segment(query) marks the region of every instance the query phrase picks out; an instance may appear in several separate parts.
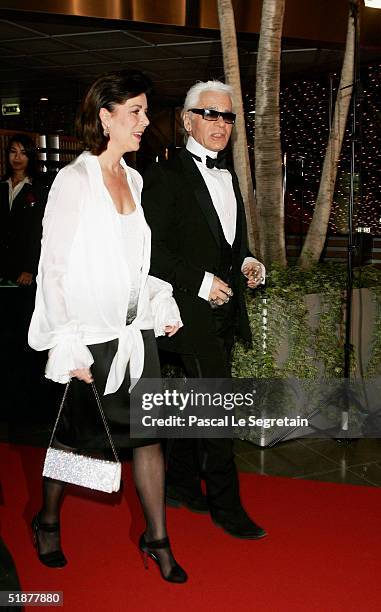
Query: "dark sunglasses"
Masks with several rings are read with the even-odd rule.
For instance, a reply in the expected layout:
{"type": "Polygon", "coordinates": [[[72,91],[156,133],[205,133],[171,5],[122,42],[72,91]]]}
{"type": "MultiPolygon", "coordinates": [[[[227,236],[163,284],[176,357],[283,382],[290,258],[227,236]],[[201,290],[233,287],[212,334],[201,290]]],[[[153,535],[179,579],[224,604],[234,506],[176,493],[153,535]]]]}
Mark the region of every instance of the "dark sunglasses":
{"type": "Polygon", "coordinates": [[[222,117],[223,121],[228,124],[235,124],[236,114],[232,112],[221,112],[213,109],[209,109],[205,108],[203,109],[193,108],[189,111],[202,116],[204,120],[211,121],[217,121],[219,117],[222,117]]]}

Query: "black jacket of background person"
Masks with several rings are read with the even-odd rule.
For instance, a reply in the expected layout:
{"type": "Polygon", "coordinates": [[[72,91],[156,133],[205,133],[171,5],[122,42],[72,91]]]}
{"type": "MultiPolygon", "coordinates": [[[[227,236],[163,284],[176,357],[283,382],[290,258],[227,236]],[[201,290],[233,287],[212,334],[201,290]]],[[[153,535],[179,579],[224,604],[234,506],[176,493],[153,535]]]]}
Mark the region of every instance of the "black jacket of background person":
{"type": "Polygon", "coordinates": [[[152,233],[151,273],[172,284],[184,326],[173,338],[163,337],[159,339],[159,346],[167,351],[209,355],[220,348],[216,342],[215,322],[211,305],[204,299],[197,296],[206,271],[215,274],[230,285],[234,293],[234,323],[237,335],[250,342],[251,336],[247,312],[244,299],[245,279],[240,271],[244,258],[250,254],[247,249],[247,232],[244,206],[236,174],[230,168],[237,205],[236,239],[231,248],[225,240],[220,222],[206,184],[191,155],[186,149],[182,149],[178,155],[171,160],[152,164],[145,174],[142,200],[145,216],[152,233]],[[227,257],[230,253],[231,269],[226,269],[227,257]]]}
{"type": "Polygon", "coordinates": [[[41,245],[42,227],[42,222],[47,196],[47,189],[39,179],[34,179],[32,184],[25,184],[14,200],[10,211],[9,206],[9,186],[6,181],[0,182],[0,277],[15,282],[22,272],[32,273],[34,281],[37,273],[41,245]]]}

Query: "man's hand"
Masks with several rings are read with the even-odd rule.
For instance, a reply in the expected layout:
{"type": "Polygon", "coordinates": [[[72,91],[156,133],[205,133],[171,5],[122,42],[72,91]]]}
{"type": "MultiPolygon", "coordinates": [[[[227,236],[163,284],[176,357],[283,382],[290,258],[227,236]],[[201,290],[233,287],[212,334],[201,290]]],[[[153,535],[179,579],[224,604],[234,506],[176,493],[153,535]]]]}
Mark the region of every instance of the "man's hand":
{"type": "Polygon", "coordinates": [[[262,268],[260,263],[252,262],[248,262],[242,269],[243,274],[247,277],[247,286],[252,289],[258,287],[262,283],[264,279],[262,275],[262,268]]]}
{"type": "Polygon", "coordinates": [[[70,376],[74,378],[76,378],[88,384],[92,383],[94,379],[93,378],[90,368],[79,368],[81,369],[77,369],[70,372],[70,376]]]}
{"type": "Polygon", "coordinates": [[[16,281],[17,284],[21,286],[29,286],[32,284],[33,278],[33,274],[31,273],[26,272],[22,272],[19,276],[16,281]]]}
{"type": "Polygon", "coordinates": [[[214,276],[212,286],[210,291],[208,301],[213,305],[220,306],[229,301],[230,297],[232,297],[233,293],[231,289],[226,283],[216,276],[214,276]]]}

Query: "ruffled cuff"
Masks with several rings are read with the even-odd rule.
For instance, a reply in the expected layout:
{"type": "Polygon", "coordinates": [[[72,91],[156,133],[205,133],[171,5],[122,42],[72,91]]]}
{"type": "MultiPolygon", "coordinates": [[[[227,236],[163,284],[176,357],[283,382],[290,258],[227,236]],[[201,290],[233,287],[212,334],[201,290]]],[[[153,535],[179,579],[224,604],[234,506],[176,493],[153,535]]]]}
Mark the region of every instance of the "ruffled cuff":
{"type": "Polygon", "coordinates": [[[183,325],[178,307],[176,301],[171,297],[167,297],[160,300],[160,302],[153,307],[154,331],[156,337],[165,335],[165,327],[168,325],[174,325],[178,324],[181,328],[183,325]]]}
{"type": "Polygon", "coordinates": [[[77,336],[66,336],[55,346],[49,350],[49,354],[45,372],[45,377],[59,383],[67,383],[70,379],[70,372],[76,369],[89,367],[93,364],[94,360],[90,351],[77,336]]]}
{"type": "Polygon", "coordinates": [[[179,310],[176,302],[172,296],[172,285],[161,279],[148,275],[148,283],[151,309],[154,323],[154,332],[156,337],[165,335],[165,331],[164,328],[169,325],[179,324],[179,328],[183,326],[179,310]]]}

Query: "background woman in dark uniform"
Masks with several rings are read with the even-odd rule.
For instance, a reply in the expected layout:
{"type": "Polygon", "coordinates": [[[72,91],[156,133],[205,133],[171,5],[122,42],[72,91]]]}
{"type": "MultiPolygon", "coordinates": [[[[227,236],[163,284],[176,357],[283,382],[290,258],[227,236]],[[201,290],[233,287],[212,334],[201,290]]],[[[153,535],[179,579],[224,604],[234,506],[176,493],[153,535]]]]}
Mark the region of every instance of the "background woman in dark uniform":
{"type": "Polygon", "coordinates": [[[0,328],[1,349],[0,368],[4,375],[3,402],[10,415],[30,414],[31,400],[36,395],[41,396],[45,390],[34,382],[36,373],[40,374],[42,365],[40,358],[34,356],[27,346],[27,334],[34,306],[36,286],[35,282],[40,252],[42,229],[42,221],[47,195],[47,190],[38,171],[36,149],[33,141],[27,134],[15,134],[9,141],[6,148],[6,172],[0,184],[0,281],[1,285],[0,328]]]}
{"type": "Polygon", "coordinates": [[[31,138],[24,134],[17,134],[10,139],[6,149],[6,173],[0,185],[0,278],[24,286],[31,286],[36,276],[40,250],[42,228],[41,224],[45,205],[47,192],[38,176],[36,148],[31,138]]]}

